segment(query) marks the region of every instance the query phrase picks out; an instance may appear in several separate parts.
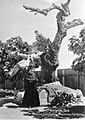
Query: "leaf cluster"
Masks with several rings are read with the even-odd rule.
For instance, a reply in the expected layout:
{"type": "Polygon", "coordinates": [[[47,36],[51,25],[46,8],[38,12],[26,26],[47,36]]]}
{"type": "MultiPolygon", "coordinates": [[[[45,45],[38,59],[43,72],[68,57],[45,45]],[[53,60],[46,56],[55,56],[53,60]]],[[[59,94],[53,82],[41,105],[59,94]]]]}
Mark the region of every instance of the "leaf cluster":
{"type": "Polygon", "coordinates": [[[70,47],[68,49],[74,53],[74,54],[78,55],[78,58],[74,59],[73,63],[72,64],[72,68],[75,70],[79,71],[83,71],[84,64],[83,66],[85,59],[85,28],[81,29],[81,30],[79,34],[79,38],[76,38],[76,36],[72,36],[69,40],[70,42],[68,46],[70,47]]]}
{"type": "Polygon", "coordinates": [[[51,42],[49,38],[47,38],[40,33],[37,32],[39,31],[35,31],[36,35],[36,41],[34,42],[32,46],[34,47],[32,48],[36,48],[37,52],[38,51],[44,52],[45,50],[45,48],[46,50],[51,42]]]}
{"type": "Polygon", "coordinates": [[[82,54],[82,57],[84,53],[85,55],[85,28],[81,30],[79,34],[79,38],[76,38],[76,36],[73,36],[69,39],[70,43],[68,46],[69,46],[69,50],[72,51],[74,52],[72,53],[79,55],[77,56],[81,56],[82,54]]]}

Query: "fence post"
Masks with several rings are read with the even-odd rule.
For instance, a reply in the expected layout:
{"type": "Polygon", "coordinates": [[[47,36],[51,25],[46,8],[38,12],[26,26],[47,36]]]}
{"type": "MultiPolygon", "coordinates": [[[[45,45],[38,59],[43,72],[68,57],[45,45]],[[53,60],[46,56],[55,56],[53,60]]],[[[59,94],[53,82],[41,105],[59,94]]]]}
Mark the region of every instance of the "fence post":
{"type": "Polygon", "coordinates": [[[63,69],[62,72],[62,76],[63,74],[62,81],[63,87],[65,84],[65,74],[63,69]]]}

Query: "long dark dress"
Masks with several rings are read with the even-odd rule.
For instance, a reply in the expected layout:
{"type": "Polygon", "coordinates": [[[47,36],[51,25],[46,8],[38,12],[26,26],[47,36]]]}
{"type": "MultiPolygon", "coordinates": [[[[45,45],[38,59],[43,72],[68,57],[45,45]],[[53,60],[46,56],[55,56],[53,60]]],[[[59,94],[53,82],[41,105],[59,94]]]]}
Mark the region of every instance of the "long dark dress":
{"type": "Polygon", "coordinates": [[[27,79],[26,77],[26,81],[25,85],[26,83],[25,88],[25,92],[23,100],[22,105],[28,107],[35,107],[40,105],[39,97],[36,86],[36,80],[35,75],[32,71],[32,73],[28,73],[27,77],[26,75],[27,79]]]}

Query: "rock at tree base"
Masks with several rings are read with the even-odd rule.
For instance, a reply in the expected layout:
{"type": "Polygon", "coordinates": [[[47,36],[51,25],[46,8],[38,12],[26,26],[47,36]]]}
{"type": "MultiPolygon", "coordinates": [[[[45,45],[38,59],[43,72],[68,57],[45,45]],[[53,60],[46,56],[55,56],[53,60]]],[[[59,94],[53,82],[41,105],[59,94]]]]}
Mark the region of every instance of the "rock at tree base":
{"type": "Polygon", "coordinates": [[[77,90],[72,89],[68,87],[62,86],[59,81],[57,82],[50,83],[48,84],[44,84],[44,85],[39,87],[40,91],[44,90],[48,93],[47,98],[47,102],[49,102],[51,106],[59,106],[66,105],[70,103],[73,104],[82,102],[83,95],[81,91],[77,89],[77,90]]]}

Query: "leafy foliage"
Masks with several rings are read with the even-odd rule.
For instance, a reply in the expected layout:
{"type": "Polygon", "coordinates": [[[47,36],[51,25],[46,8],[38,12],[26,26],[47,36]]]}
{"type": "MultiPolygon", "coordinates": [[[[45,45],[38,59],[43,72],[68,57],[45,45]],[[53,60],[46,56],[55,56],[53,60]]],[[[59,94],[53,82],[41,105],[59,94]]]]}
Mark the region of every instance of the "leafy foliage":
{"type": "Polygon", "coordinates": [[[68,40],[70,41],[69,48],[70,51],[73,51],[73,53],[81,56],[82,55],[85,53],[85,29],[82,29],[80,32],[79,38],[76,38],[76,36],[74,36],[68,40]]]}
{"type": "MultiPolygon", "coordinates": [[[[73,52],[73,53],[78,55],[79,57],[74,60],[73,63],[73,68],[74,66],[74,65],[77,61],[79,65],[80,64],[81,64],[83,60],[84,62],[85,56],[85,28],[81,29],[81,30],[79,34],[79,38],[76,38],[76,36],[73,36],[73,37],[69,39],[70,43],[68,46],[69,46],[69,50],[73,52]]],[[[78,67],[77,65],[76,67],[78,67]]],[[[83,65],[83,64],[82,63],[82,65],[83,65]]],[[[76,69],[76,68],[75,67],[75,69],[76,69]]],[[[78,70],[78,69],[77,68],[77,70],[78,70]]]]}
{"type": "Polygon", "coordinates": [[[19,36],[17,37],[12,37],[5,42],[4,45],[7,50],[16,51],[16,50],[20,52],[21,53],[26,54],[27,52],[27,55],[30,49],[30,45],[28,45],[28,43],[23,41],[21,37],[19,36]]]}
{"type": "Polygon", "coordinates": [[[49,38],[47,38],[40,33],[37,32],[39,31],[35,31],[36,36],[36,40],[33,44],[33,49],[34,47],[37,51],[41,51],[44,52],[47,47],[48,47],[51,42],[49,38]]]}
{"type": "MultiPolygon", "coordinates": [[[[42,52],[41,48],[43,48],[43,52],[45,47],[46,47],[45,43],[45,39],[44,42],[39,37],[39,40],[37,36],[36,39],[38,41],[34,42],[36,43],[36,45],[33,43],[32,45],[28,45],[28,43],[23,41],[21,37],[19,36],[17,37],[12,37],[4,42],[0,41],[0,78],[1,76],[0,82],[0,84],[2,80],[3,82],[4,83],[6,79],[10,79],[9,78],[8,74],[15,65],[20,61],[27,58],[29,54],[33,54],[31,55],[35,54],[36,55],[35,53],[40,51],[41,50],[42,52]]],[[[34,61],[35,63],[35,67],[39,67],[40,60],[37,59],[39,58],[35,58],[34,61]]],[[[18,74],[19,76],[19,73],[18,74]]]]}
{"type": "Polygon", "coordinates": [[[0,82],[1,84],[3,80],[4,83],[5,79],[9,78],[8,77],[7,74],[17,63],[23,59],[26,59],[27,55],[32,51],[32,46],[30,45],[28,45],[28,43],[22,40],[23,39],[19,36],[17,37],[12,37],[4,42],[0,41],[0,79],[1,77],[0,82]]]}

